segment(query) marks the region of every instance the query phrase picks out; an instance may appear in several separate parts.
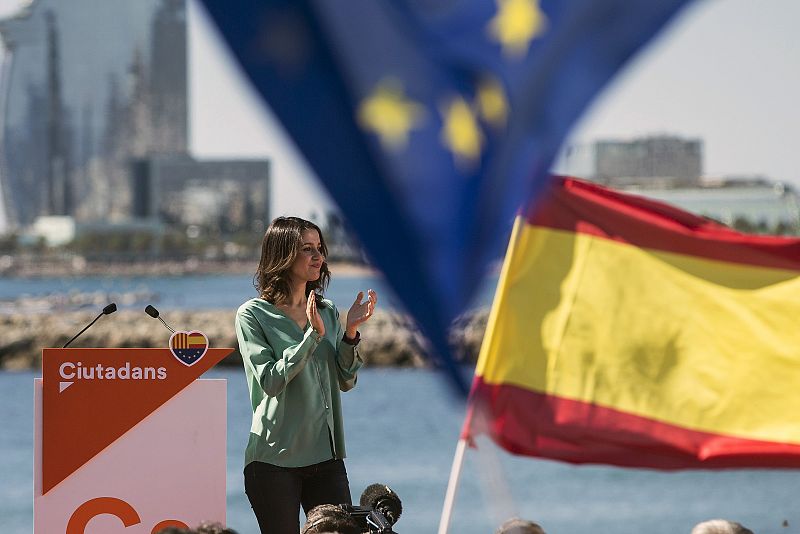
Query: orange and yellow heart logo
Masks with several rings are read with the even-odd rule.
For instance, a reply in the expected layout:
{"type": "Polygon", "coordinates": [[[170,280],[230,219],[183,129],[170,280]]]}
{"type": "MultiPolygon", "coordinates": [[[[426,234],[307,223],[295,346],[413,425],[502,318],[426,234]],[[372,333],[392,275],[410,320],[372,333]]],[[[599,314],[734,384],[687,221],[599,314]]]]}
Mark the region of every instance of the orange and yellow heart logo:
{"type": "Polygon", "coordinates": [[[190,366],[196,363],[200,360],[207,351],[209,343],[205,334],[198,331],[184,332],[186,331],[176,331],[171,336],[169,342],[169,347],[171,352],[175,358],[185,365],[190,366]]]}

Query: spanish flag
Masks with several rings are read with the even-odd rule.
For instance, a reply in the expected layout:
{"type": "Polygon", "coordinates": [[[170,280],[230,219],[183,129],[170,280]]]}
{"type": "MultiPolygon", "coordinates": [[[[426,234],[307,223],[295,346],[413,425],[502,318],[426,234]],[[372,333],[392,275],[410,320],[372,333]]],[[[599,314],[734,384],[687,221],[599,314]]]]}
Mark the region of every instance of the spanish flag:
{"type": "Polygon", "coordinates": [[[511,453],[575,462],[667,469],[743,467],[800,467],[800,239],[745,235],[709,220],[651,200],[614,191],[576,179],[555,177],[543,192],[516,220],[476,370],[463,439],[486,433],[511,453]]]}

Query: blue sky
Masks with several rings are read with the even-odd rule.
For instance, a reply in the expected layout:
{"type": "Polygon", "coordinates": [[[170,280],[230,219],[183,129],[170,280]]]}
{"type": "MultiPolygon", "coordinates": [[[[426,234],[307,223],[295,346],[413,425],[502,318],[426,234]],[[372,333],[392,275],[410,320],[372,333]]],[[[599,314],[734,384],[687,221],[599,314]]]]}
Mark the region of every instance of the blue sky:
{"type": "MultiPolygon", "coordinates": [[[[796,158],[800,142],[800,37],[795,26],[800,18],[800,3],[796,0],[697,0],[608,86],[573,130],[572,141],[588,141],[598,138],[624,138],[659,133],[702,138],[705,142],[705,171],[707,175],[758,174],[800,185],[800,169],[796,158]]],[[[274,187],[272,213],[306,215],[320,210],[329,202],[301,157],[286,139],[281,128],[256,97],[227,54],[195,0],[190,0],[191,147],[197,156],[271,157],[273,161],[274,187]]],[[[0,15],[8,14],[21,0],[0,0],[0,15]]]]}

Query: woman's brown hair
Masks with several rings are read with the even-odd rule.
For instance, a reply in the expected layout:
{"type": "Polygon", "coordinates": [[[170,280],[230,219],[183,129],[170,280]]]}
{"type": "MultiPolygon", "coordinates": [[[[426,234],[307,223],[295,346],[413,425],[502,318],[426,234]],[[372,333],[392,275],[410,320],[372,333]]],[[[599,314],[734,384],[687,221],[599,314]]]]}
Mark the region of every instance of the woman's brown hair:
{"type": "Polygon", "coordinates": [[[318,226],[311,222],[297,217],[277,217],[268,227],[263,238],[260,261],[254,277],[254,285],[261,297],[273,304],[280,304],[291,298],[290,269],[300,251],[302,235],[306,230],[314,230],[318,232],[324,258],[320,271],[320,276],[317,280],[306,282],[305,295],[313,290],[316,295],[317,305],[322,304],[322,297],[328,285],[330,278],[330,272],[326,261],[328,250],[321,231],[318,226]]]}

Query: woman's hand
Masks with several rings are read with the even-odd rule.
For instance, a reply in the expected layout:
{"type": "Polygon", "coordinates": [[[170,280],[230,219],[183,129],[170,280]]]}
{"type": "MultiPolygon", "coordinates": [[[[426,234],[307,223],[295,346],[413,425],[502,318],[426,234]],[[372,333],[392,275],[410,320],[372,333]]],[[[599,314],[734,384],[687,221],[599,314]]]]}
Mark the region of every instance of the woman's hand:
{"type": "Polygon", "coordinates": [[[351,339],[355,338],[357,334],[357,329],[359,325],[367,321],[372,315],[377,302],[377,293],[371,289],[368,292],[367,300],[362,303],[363,292],[359,292],[353,304],[349,310],[347,315],[346,328],[346,336],[351,339]]]}
{"type": "Polygon", "coordinates": [[[325,327],[322,318],[317,309],[315,293],[311,291],[308,296],[306,314],[309,321],[314,330],[321,336],[324,336],[325,332],[325,327]]]}

